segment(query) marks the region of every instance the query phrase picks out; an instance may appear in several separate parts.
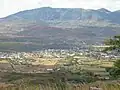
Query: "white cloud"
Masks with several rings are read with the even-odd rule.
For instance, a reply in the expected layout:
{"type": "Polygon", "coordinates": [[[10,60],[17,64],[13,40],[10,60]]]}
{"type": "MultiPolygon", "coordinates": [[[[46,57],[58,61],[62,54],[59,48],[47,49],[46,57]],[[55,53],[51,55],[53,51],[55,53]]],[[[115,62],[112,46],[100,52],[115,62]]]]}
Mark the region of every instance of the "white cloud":
{"type": "Polygon", "coordinates": [[[37,8],[42,7],[46,7],[51,6],[49,7],[68,8],[80,8],[91,9],[106,8],[110,10],[116,10],[120,9],[120,0],[0,0],[0,17],[3,17],[16,12],[23,10],[37,8]]]}

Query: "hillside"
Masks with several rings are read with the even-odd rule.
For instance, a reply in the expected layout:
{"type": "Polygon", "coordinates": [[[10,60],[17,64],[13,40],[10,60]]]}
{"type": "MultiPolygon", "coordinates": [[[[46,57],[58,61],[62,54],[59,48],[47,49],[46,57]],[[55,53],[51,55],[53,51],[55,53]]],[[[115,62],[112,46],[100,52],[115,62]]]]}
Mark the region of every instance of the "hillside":
{"type": "Polygon", "coordinates": [[[103,8],[96,10],[89,9],[75,8],[54,8],[48,7],[45,7],[41,8],[35,9],[23,11],[17,13],[4,18],[4,20],[25,20],[23,19],[28,20],[38,21],[43,20],[43,21],[56,20],[64,20],[62,21],[67,20],[94,20],[98,21],[101,20],[108,21],[116,23],[120,23],[120,20],[118,19],[120,15],[120,11],[116,11],[114,12],[108,11],[108,10],[103,8]]]}
{"type": "Polygon", "coordinates": [[[52,48],[53,49],[66,49],[81,48],[84,44],[88,45],[95,44],[99,44],[103,43],[103,40],[109,37],[111,37],[117,34],[120,34],[120,25],[119,20],[120,12],[118,11],[112,12],[105,9],[104,8],[96,10],[90,10],[78,8],[56,8],[45,7],[41,8],[31,10],[23,11],[22,11],[4,18],[0,19],[0,42],[1,40],[0,46],[0,50],[6,50],[25,51],[29,51],[52,48]]]}

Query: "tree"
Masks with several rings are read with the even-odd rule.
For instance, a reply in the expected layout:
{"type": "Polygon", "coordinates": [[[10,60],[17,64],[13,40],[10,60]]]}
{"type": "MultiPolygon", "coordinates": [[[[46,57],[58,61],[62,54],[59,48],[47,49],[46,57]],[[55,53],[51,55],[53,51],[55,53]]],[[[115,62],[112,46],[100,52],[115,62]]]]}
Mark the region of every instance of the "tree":
{"type": "Polygon", "coordinates": [[[120,59],[119,59],[114,63],[114,67],[120,69],[120,59]]]}
{"type": "MultiPolygon", "coordinates": [[[[104,44],[105,43],[107,45],[109,45],[109,47],[107,47],[103,50],[106,51],[113,51],[114,50],[118,53],[120,53],[120,35],[116,36],[113,36],[115,37],[105,40],[104,44]]],[[[109,70],[110,74],[115,77],[118,76],[116,77],[120,76],[120,59],[116,60],[114,63],[114,67],[113,68],[109,70]]]]}
{"type": "Polygon", "coordinates": [[[115,51],[120,52],[120,35],[116,36],[112,37],[114,38],[106,39],[104,42],[105,45],[109,45],[109,47],[107,47],[103,50],[106,51],[108,51],[117,50],[115,51]]]}

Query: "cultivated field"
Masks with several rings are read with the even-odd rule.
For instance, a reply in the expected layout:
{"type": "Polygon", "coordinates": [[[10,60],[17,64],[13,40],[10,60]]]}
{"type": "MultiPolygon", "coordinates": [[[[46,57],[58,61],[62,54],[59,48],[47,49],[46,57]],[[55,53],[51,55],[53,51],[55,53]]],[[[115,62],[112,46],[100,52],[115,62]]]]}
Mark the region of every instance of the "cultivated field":
{"type": "Polygon", "coordinates": [[[1,82],[0,86],[0,90],[95,90],[89,88],[99,88],[99,90],[120,90],[120,85],[119,81],[115,81],[111,80],[110,79],[109,73],[106,70],[106,68],[108,68],[112,67],[115,60],[99,60],[92,58],[91,58],[84,56],[70,56],[65,58],[53,57],[54,56],[44,57],[33,56],[29,57],[30,61],[32,58],[31,65],[27,66],[28,65],[22,65],[18,64],[14,65],[14,66],[16,70],[13,70],[12,66],[11,68],[11,63],[6,59],[1,59],[0,62],[0,82],[1,82]],[[46,70],[49,69],[58,69],[61,71],[56,71],[49,73],[50,72],[46,70]],[[65,72],[60,70],[64,68],[65,72]],[[89,76],[89,72],[91,76],[89,76]]]}

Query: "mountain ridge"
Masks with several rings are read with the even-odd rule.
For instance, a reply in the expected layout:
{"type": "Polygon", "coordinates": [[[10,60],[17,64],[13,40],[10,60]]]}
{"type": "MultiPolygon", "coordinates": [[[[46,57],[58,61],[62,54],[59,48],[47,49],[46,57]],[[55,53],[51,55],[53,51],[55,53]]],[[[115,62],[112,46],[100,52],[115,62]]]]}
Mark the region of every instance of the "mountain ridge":
{"type": "Polygon", "coordinates": [[[55,8],[45,7],[43,8],[35,9],[19,12],[17,13],[4,18],[0,19],[0,42],[1,40],[0,50],[4,48],[6,50],[24,51],[31,51],[43,49],[66,49],[81,48],[85,45],[102,44],[104,40],[105,39],[111,37],[115,35],[120,34],[120,20],[118,19],[120,15],[119,11],[112,12],[102,8],[103,9],[93,10],[89,9],[85,10],[86,9],[72,8],[67,8],[69,9],[63,8],[55,8]],[[5,45],[4,42],[8,42],[5,45]],[[11,42],[13,43],[11,46],[11,42]]]}
{"type": "Polygon", "coordinates": [[[16,19],[21,20],[21,19],[30,20],[37,21],[41,20],[45,21],[56,20],[96,20],[96,21],[100,20],[109,21],[115,23],[119,23],[120,25],[120,20],[118,19],[120,14],[119,9],[118,11],[114,11],[114,12],[108,10],[104,8],[98,9],[97,10],[91,9],[74,8],[55,8],[47,7],[44,7],[40,8],[34,9],[22,11],[19,12],[6,17],[2,18],[3,22],[5,20],[12,20],[16,19]]]}

